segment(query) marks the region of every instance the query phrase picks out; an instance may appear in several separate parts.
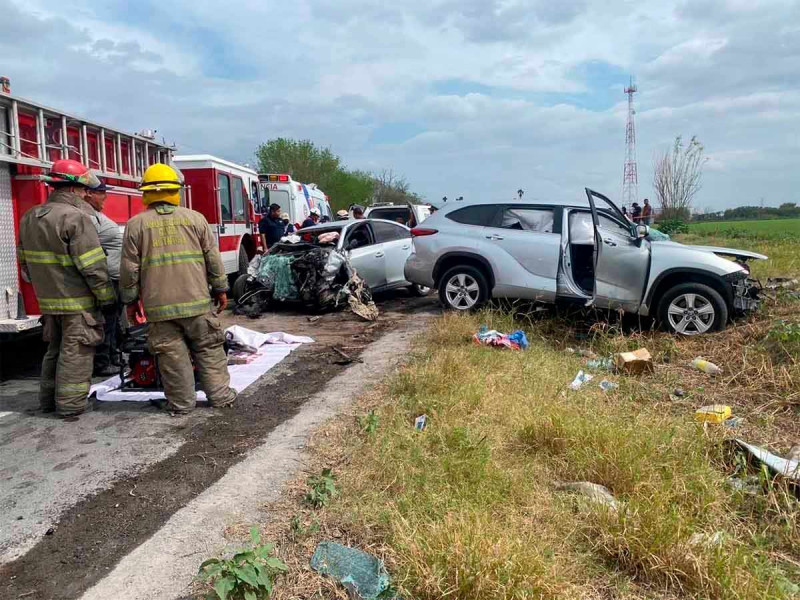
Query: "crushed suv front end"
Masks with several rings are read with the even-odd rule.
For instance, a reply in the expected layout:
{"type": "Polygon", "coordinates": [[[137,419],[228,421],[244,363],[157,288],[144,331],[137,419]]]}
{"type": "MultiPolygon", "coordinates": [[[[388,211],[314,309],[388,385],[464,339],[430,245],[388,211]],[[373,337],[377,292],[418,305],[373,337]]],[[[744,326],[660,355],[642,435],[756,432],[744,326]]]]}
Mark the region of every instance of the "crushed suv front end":
{"type": "Polygon", "coordinates": [[[760,306],[760,295],[762,287],[759,281],[749,276],[749,271],[746,266],[742,265],[745,270],[733,272],[727,275],[725,279],[729,282],[733,290],[733,307],[736,312],[748,312],[755,311],[760,306]]]}

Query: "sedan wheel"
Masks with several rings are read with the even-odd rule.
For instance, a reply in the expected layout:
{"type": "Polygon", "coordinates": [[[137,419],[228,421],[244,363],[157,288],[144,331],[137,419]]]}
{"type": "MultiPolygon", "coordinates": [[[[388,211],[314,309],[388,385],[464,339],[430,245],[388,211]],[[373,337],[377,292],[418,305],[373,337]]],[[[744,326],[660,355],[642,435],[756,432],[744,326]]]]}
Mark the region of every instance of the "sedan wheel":
{"type": "Polygon", "coordinates": [[[460,310],[468,310],[474,307],[478,302],[480,298],[480,287],[477,281],[470,275],[463,273],[458,273],[450,278],[447,282],[445,292],[448,304],[454,308],[460,310]]]}

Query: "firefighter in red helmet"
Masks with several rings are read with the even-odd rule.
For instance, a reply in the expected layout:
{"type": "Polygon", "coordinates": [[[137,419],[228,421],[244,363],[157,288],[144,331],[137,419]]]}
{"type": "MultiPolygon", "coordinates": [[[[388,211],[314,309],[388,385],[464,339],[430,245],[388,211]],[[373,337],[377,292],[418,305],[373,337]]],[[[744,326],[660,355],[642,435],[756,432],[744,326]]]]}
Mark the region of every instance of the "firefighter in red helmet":
{"type": "Polygon", "coordinates": [[[40,406],[44,412],[55,412],[64,418],[86,412],[95,348],[104,338],[103,317],[99,307],[115,302],[114,292],[109,277],[105,255],[92,220],[94,210],[84,199],[88,191],[101,185],[100,181],[86,166],[75,160],[59,160],[54,163],[46,180],[54,189],[45,204],[32,208],[24,215],[20,225],[20,245],[18,253],[24,277],[32,283],[42,315],[43,337],[49,344],[43,360],[39,396],[40,406]]]}

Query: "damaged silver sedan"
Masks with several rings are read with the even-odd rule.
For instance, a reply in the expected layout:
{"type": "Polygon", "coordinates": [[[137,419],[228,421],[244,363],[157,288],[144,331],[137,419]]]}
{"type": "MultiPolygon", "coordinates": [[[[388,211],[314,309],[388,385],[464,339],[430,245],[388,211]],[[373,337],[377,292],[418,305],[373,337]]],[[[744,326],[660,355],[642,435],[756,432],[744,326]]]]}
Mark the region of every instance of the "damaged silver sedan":
{"type": "Polygon", "coordinates": [[[371,293],[403,287],[409,288],[412,294],[423,295],[429,292],[427,288],[407,282],[402,271],[411,250],[411,234],[408,228],[400,224],[378,219],[366,219],[336,222],[305,228],[286,238],[271,248],[268,254],[256,257],[251,263],[247,274],[239,277],[233,285],[233,296],[237,303],[239,312],[253,316],[267,309],[271,302],[297,302],[310,312],[320,312],[346,305],[362,317],[374,313],[371,293]]]}
{"type": "Polygon", "coordinates": [[[586,202],[477,201],[448,203],[413,231],[414,251],[405,265],[405,276],[409,281],[437,288],[444,307],[470,311],[490,298],[516,298],[544,302],[577,302],[590,306],[655,317],[667,330],[684,335],[695,335],[722,329],[735,313],[754,310],[758,305],[760,285],[751,278],[747,260],[768,258],[758,253],[722,248],[684,245],[668,240],[651,240],[649,227],[631,223],[607,197],[586,188],[586,202]]]}

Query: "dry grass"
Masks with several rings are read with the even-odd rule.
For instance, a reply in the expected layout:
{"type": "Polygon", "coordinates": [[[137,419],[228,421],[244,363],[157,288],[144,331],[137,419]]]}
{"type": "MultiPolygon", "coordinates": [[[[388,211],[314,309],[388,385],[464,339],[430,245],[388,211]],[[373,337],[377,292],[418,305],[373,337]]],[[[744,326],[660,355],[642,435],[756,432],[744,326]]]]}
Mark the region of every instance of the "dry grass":
{"type": "Polygon", "coordinates": [[[327,538],[363,548],[383,558],[404,596],[420,599],[601,598],[788,598],[800,571],[799,505],[781,484],[764,479],[764,492],[754,496],[732,491],[726,480],[738,467],[724,441],[735,434],[782,452],[798,437],[796,363],[774,354],[763,344],[772,321],[792,315],[794,306],[786,302],[772,302],[758,318],[704,339],[677,339],[658,332],[625,332],[627,324],[598,326],[550,314],[518,315],[490,311],[474,316],[446,315],[435,324],[407,367],[368,398],[361,399],[355,412],[326,426],[313,439],[314,468],[333,465],[343,492],[330,508],[314,513],[300,507],[306,474],[298,480],[265,532],[268,538],[280,540],[281,553],[293,568],[278,590],[277,598],[344,598],[341,588],[309,571],[307,564],[317,542],[327,538]],[[591,348],[600,355],[646,345],[655,356],[656,373],[638,378],[596,373],[597,378],[578,392],[568,391],[568,383],[586,360],[564,351],[565,346],[591,348]],[[527,352],[500,351],[473,346],[469,338],[481,323],[504,330],[523,325],[533,343],[527,352]],[[607,486],[621,504],[617,512],[554,489],[555,481],[587,480],[607,486]],[[741,429],[703,428],[691,420],[695,407],[724,400],[745,420],[741,429]],[[688,363],[701,354],[726,369],[716,380],[691,368],[688,363]],[[380,422],[375,434],[362,433],[356,417],[375,409],[380,422]],[[298,535],[287,525],[297,514],[303,526],[319,521],[321,532],[298,535]],[[721,545],[689,543],[693,534],[723,532],[721,545]],[[620,383],[620,389],[605,394],[595,385],[603,376],[620,383]],[[429,428],[421,433],[413,430],[413,419],[427,413],[429,428]],[[670,397],[676,386],[688,392],[683,398],[670,397]]]}

